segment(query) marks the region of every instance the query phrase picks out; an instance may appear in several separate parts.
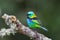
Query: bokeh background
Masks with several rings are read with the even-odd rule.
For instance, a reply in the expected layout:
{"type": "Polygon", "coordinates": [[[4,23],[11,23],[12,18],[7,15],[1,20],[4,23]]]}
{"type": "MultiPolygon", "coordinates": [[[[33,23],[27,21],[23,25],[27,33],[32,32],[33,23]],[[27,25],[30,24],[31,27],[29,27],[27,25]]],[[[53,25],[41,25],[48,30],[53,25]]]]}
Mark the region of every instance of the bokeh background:
{"type": "MultiPolygon", "coordinates": [[[[48,37],[53,39],[54,40],[60,40],[60,4],[59,0],[0,0],[0,30],[2,28],[8,28],[8,27],[5,23],[3,19],[1,17],[4,13],[11,15],[15,15],[23,24],[27,26],[26,17],[28,11],[34,11],[38,17],[41,21],[44,26],[50,31],[48,32],[46,32],[42,30],[38,30],[41,31],[39,32],[47,36],[48,37]]],[[[0,40],[31,40],[28,36],[18,33],[15,34],[17,35],[12,35],[12,34],[9,36],[4,36],[2,39],[0,36],[0,40]]]]}

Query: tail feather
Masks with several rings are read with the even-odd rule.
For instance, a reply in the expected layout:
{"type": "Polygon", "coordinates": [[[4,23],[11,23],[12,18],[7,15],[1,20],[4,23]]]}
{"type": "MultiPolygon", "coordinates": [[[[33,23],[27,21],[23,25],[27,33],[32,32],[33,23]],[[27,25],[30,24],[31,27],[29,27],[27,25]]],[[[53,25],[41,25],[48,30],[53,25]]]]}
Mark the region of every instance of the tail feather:
{"type": "Polygon", "coordinates": [[[45,27],[41,27],[43,30],[48,31],[45,27]]]}

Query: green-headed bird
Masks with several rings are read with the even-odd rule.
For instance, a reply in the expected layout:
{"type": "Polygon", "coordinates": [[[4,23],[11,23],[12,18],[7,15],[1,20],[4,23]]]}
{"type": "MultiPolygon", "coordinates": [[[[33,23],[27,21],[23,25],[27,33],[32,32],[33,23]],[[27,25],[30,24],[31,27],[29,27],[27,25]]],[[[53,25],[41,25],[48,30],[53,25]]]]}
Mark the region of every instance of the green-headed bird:
{"type": "Polygon", "coordinates": [[[27,23],[29,27],[34,29],[35,28],[41,28],[46,31],[49,31],[44,27],[42,26],[40,21],[38,21],[38,19],[34,12],[33,11],[29,11],[27,14],[27,23]]]}

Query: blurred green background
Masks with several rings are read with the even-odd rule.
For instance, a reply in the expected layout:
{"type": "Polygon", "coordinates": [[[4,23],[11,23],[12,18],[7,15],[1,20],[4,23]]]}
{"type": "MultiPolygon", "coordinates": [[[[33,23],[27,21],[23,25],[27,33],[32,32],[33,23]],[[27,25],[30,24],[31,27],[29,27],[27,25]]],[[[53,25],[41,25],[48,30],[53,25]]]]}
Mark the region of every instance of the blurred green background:
{"type": "MultiPolygon", "coordinates": [[[[46,27],[49,31],[50,32],[46,32],[41,30],[40,32],[48,37],[53,39],[54,40],[60,40],[60,4],[59,0],[0,0],[0,11],[1,9],[0,14],[0,29],[3,28],[8,28],[8,27],[5,23],[3,19],[1,17],[4,13],[14,15],[25,25],[27,25],[26,20],[26,16],[28,11],[34,11],[38,17],[41,21],[44,26],[46,26],[46,27]]],[[[11,34],[10,36],[6,36],[2,38],[0,36],[0,40],[32,40],[30,38],[25,35],[17,33],[15,34],[17,35],[13,35],[11,34]]]]}

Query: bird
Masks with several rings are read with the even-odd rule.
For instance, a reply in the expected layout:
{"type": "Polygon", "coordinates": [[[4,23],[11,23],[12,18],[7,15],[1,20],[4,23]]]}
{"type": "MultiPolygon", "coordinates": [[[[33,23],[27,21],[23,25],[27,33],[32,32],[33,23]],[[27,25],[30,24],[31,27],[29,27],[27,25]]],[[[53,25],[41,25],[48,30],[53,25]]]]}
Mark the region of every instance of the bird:
{"type": "Polygon", "coordinates": [[[29,27],[30,28],[34,28],[32,29],[36,28],[40,28],[44,30],[45,31],[49,31],[44,27],[42,26],[41,21],[37,18],[36,14],[32,11],[28,11],[30,12],[27,12],[27,23],[29,27]]]}

